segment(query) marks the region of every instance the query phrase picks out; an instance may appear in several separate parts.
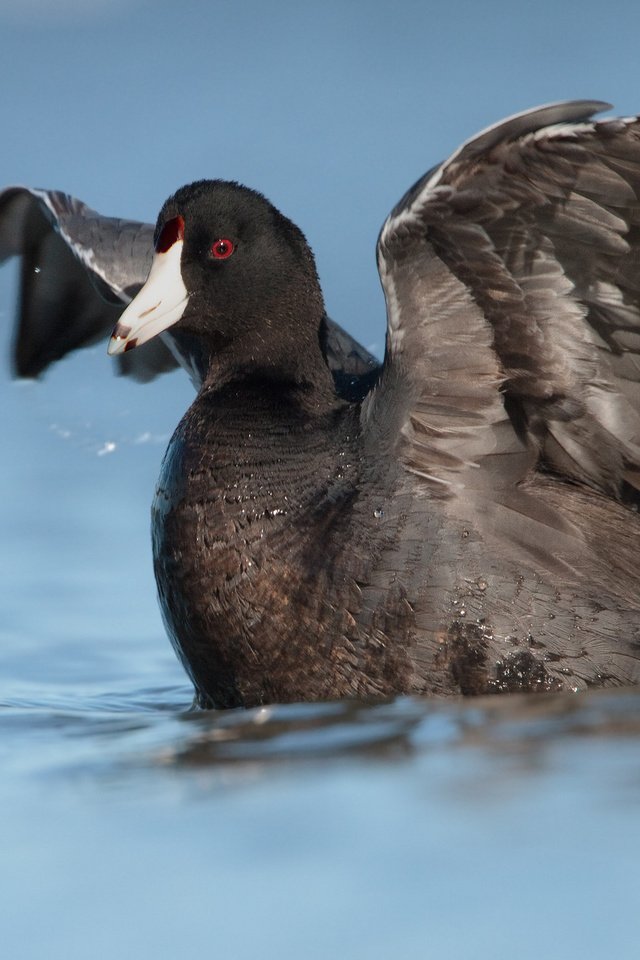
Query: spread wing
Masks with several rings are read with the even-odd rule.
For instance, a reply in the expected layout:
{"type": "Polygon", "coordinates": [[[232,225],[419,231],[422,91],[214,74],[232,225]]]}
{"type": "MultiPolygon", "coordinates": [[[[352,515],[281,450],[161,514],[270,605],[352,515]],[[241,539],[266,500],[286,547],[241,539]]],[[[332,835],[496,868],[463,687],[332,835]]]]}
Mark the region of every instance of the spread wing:
{"type": "Polygon", "coordinates": [[[378,260],[388,311],[387,349],[382,378],[362,409],[367,429],[389,443],[393,433],[404,464],[444,496],[464,495],[507,502],[515,484],[537,467],[589,485],[615,498],[634,497],[640,485],[640,127],[637,118],[592,121],[592,114],[609,107],[606,103],[577,101],[540,108],[508,119],[469,141],[411,188],[384,223],[378,242],[378,260]]]}
{"type": "MultiPolygon", "coordinates": [[[[69,352],[108,337],[122,311],[146,279],[153,254],[153,225],[103,216],[75,198],[61,192],[13,187],[0,191],[0,262],[15,255],[21,257],[21,272],[13,354],[14,369],[19,377],[34,377],[69,352]]],[[[203,361],[197,343],[170,331],[117,358],[120,371],[143,381],[181,365],[188,371],[197,389],[201,381],[203,361]]],[[[323,332],[326,357],[340,393],[350,399],[362,399],[380,368],[374,357],[328,317],[323,332]]]]}
{"type": "MultiPolygon", "coordinates": [[[[13,187],[0,192],[0,262],[14,255],[21,257],[21,270],[13,355],[14,366],[18,376],[33,377],[42,373],[48,365],[75,349],[88,345],[108,336],[124,306],[141,286],[148,272],[153,244],[153,227],[148,224],[103,217],[80,201],[61,192],[13,187]]],[[[178,365],[166,345],[159,341],[148,345],[152,348],[139,356],[125,356],[119,370],[143,381],[178,365]]]]}

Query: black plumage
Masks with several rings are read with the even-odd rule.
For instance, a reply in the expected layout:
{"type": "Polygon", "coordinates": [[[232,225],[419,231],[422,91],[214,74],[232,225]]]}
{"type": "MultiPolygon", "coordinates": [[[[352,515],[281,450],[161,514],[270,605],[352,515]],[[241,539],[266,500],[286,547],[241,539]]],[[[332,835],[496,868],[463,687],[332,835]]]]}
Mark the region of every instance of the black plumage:
{"type": "MultiPolygon", "coordinates": [[[[505,121],[471,140],[412,187],[386,220],[378,241],[378,262],[389,314],[386,353],[382,368],[327,319],[311,253],[300,231],[260,195],[236,184],[208,180],[183,188],[164,205],[155,233],[182,217],[179,269],[186,303],[180,317],[163,333],[176,355],[195,366],[199,394],[177,428],[164,460],[154,505],[154,563],[166,627],[204,705],[231,706],[290,700],[411,693],[441,694],[563,690],[637,682],[640,677],[640,609],[638,561],[640,282],[640,125],[636,119],[592,121],[598,103],[579,102],[542,108],[505,121]],[[233,255],[218,262],[211,252],[219,237],[232,242],[233,255]]],[[[0,244],[3,212],[23,194],[0,195],[0,244]]],[[[119,338],[125,347],[135,299],[119,338]]]]}

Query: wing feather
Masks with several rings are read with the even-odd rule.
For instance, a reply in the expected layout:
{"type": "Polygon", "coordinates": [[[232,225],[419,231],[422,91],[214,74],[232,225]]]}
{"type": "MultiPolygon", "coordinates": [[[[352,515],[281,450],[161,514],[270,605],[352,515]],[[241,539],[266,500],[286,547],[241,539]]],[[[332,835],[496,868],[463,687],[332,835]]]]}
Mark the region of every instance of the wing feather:
{"type": "MultiPolygon", "coordinates": [[[[13,362],[18,377],[37,377],[52,363],[74,350],[107,338],[124,307],[144,281],[151,259],[153,228],[148,224],[103,217],[80,201],[61,192],[12,187],[0,192],[0,262],[11,256],[21,256],[18,314],[14,335],[13,362]]],[[[178,364],[164,343],[157,341],[122,357],[119,370],[143,382],[178,364]]]]}
{"type": "Polygon", "coordinates": [[[640,124],[636,118],[593,121],[590,115],[608,105],[587,100],[533,110],[498,124],[468,142],[409,191],[384,224],[378,242],[378,263],[387,302],[388,324],[387,352],[381,382],[364,406],[364,423],[378,423],[378,409],[389,402],[388,386],[406,380],[396,402],[395,437],[407,468],[443,482],[452,497],[464,490],[474,506],[493,489],[493,500],[507,502],[513,480],[525,480],[537,468],[553,471],[617,497],[632,496],[640,470],[640,124]],[[443,430],[442,399],[437,385],[447,381],[449,430],[443,430]],[[440,432],[436,443],[424,444],[423,436],[435,422],[440,432]],[[473,411],[468,402],[470,383],[475,387],[473,411]]]}

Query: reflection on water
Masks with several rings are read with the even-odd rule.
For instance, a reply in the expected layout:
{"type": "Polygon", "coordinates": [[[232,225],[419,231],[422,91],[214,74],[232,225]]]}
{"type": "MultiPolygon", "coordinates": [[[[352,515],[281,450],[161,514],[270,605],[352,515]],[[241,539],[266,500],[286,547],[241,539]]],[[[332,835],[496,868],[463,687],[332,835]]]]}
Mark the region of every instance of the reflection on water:
{"type": "Polygon", "coordinates": [[[464,779],[466,767],[473,780],[479,759],[489,766],[492,778],[542,777],[553,771],[559,753],[611,746],[612,750],[630,747],[640,755],[640,694],[634,690],[600,691],[587,695],[512,696],[481,698],[474,700],[427,700],[404,698],[375,703],[347,701],[318,704],[273,705],[249,710],[203,711],[188,708],[189,687],[152,688],[129,695],[101,694],[81,699],[49,694],[44,701],[22,696],[0,701],[0,740],[6,763],[10,764],[12,753],[19,753],[22,773],[66,778],[74,772],[108,773],[110,780],[125,782],[135,772],[149,776],[152,770],[251,767],[254,772],[287,765],[297,775],[310,766],[332,769],[341,764],[418,764],[423,757],[447,754],[456,768],[456,780],[464,779]],[[42,764],[42,746],[45,740],[63,750],[65,761],[61,769],[42,764]],[[30,770],[25,755],[32,753],[31,744],[37,747],[30,770]]]}
{"type": "Polygon", "coordinates": [[[383,704],[339,703],[323,705],[274,706],[228,714],[194,713],[181,717],[192,729],[177,740],[172,753],[165,755],[162,762],[202,766],[247,761],[265,763],[292,761],[310,763],[324,759],[356,758],[392,762],[429,752],[473,750],[512,758],[518,770],[540,771],[552,750],[569,738],[590,736],[605,737],[637,737],[640,732],[640,697],[634,693],[597,695],[585,701],[574,697],[516,697],[453,703],[400,699],[383,704]]]}

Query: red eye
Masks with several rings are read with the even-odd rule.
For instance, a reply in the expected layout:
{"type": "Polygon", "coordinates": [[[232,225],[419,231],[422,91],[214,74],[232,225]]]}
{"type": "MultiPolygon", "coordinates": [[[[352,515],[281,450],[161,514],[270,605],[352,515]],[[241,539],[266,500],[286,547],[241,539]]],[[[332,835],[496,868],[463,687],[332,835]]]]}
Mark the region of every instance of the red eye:
{"type": "Polygon", "coordinates": [[[233,253],[235,249],[235,244],[229,238],[219,238],[212,244],[211,251],[214,258],[222,260],[229,258],[233,253]]]}

